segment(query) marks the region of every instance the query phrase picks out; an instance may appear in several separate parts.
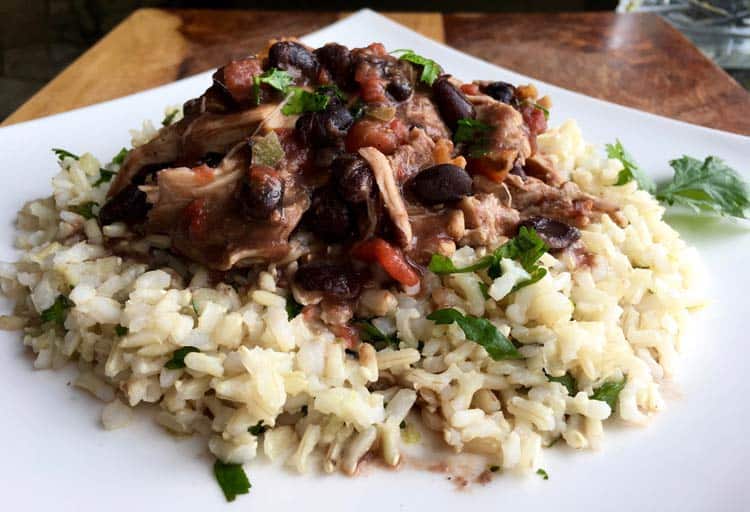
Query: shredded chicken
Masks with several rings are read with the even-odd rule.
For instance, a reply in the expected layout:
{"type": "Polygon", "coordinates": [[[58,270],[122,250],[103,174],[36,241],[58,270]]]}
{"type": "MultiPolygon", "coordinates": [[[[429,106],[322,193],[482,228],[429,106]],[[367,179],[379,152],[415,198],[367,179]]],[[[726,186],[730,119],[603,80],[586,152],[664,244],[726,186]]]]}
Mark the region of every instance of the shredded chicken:
{"type": "Polygon", "coordinates": [[[382,199],[386,209],[398,232],[400,245],[405,247],[410,245],[412,240],[412,231],[408,214],[405,207],[404,201],[396,181],[395,173],[386,156],[378,150],[372,147],[360,148],[359,153],[369,164],[372,170],[382,199]]]}

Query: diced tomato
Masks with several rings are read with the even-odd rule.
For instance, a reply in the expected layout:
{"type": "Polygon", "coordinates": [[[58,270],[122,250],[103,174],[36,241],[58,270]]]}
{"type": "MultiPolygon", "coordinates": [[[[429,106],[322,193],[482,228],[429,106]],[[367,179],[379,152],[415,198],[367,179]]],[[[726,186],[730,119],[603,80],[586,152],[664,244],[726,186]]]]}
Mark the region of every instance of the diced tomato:
{"type": "Polygon", "coordinates": [[[202,198],[192,200],[185,209],[185,216],[188,222],[188,233],[191,238],[202,238],[206,232],[207,226],[207,221],[206,200],[202,198]]]}
{"type": "Polygon", "coordinates": [[[196,181],[198,186],[202,186],[207,184],[214,180],[214,172],[212,168],[205,164],[202,165],[195,167],[192,169],[195,175],[196,181]]]}
{"type": "Polygon", "coordinates": [[[369,262],[377,262],[386,272],[391,277],[402,284],[408,286],[413,286],[418,284],[420,280],[419,274],[416,271],[406,260],[401,250],[380,238],[373,238],[355,245],[350,254],[355,258],[369,262]]]}
{"type": "Polygon", "coordinates": [[[531,104],[526,103],[521,108],[521,113],[525,122],[529,128],[532,135],[537,135],[545,132],[547,128],[547,121],[543,110],[531,104]]]}
{"type": "Polygon", "coordinates": [[[261,74],[262,70],[260,63],[255,57],[241,60],[232,61],[223,68],[223,76],[225,86],[235,101],[240,102],[246,101],[250,99],[253,91],[254,76],[261,74]]]}
{"type": "Polygon", "coordinates": [[[471,83],[465,83],[460,86],[461,91],[466,94],[469,95],[478,95],[480,91],[479,92],[479,87],[477,84],[471,83]]]}
{"type": "Polygon", "coordinates": [[[352,153],[363,147],[373,147],[387,155],[392,154],[396,149],[398,145],[398,136],[383,122],[366,119],[361,119],[354,124],[350,129],[347,135],[345,143],[347,152],[352,153]]]}

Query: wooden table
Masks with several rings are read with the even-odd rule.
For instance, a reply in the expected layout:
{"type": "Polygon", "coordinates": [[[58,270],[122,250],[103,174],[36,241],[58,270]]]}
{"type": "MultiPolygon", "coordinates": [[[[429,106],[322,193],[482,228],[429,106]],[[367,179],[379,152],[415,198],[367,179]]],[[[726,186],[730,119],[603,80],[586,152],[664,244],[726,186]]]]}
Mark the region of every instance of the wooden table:
{"type": "MultiPolygon", "coordinates": [[[[709,127],[750,135],[750,94],[719,68],[706,58],[682,35],[658,17],[648,14],[587,13],[573,14],[488,14],[388,13],[389,17],[434,39],[481,58],[536,78],[606,100],[709,127]]],[[[9,124],[64,111],[143,90],[219,66],[228,60],[261,50],[269,38],[285,35],[299,36],[324,26],[346,15],[342,13],[174,10],[143,9],[136,11],[30,99],[2,124],[9,124]]]]}

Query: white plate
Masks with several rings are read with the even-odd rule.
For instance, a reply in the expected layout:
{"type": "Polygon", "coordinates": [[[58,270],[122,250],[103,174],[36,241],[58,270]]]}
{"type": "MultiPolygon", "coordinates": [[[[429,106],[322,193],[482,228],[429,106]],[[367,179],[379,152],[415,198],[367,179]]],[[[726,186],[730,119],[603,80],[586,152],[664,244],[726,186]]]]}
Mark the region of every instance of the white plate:
{"type": "MultiPolygon", "coordinates": [[[[3,510],[65,510],[98,511],[166,510],[197,511],[238,509],[279,512],[304,508],[329,511],[464,510],[600,510],[747,510],[750,494],[746,474],[750,462],[748,384],[750,373],[747,332],[750,238],[747,224],[695,220],[678,224],[685,237],[700,248],[711,274],[712,307],[702,315],[695,334],[686,340],[681,371],[664,411],[646,429],[608,429],[601,451],[576,453],[565,449],[547,450],[543,464],[551,479],[506,477],[459,492],[443,475],[411,470],[392,471],[368,470],[365,477],[298,476],[260,464],[245,466],[254,488],[231,505],[226,504],[211,474],[211,462],[202,442],[168,437],[145,414],[130,428],[106,433],[99,425],[100,404],[81,392],[66,386],[72,372],[35,372],[17,333],[0,333],[0,377],[3,385],[0,436],[3,442],[0,476],[3,510]]],[[[148,117],[158,125],[165,105],[178,104],[201,93],[209,82],[209,72],[163,87],[74,111],[0,129],[0,153],[3,159],[5,181],[0,196],[0,260],[14,260],[12,219],[24,201],[51,194],[50,178],[57,171],[51,146],[78,152],[90,151],[105,161],[130,141],[126,131],[148,117]]],[[[537,82],[542,93],[554,97],[553,125],[575,116],[588,139],[602,144],[619,137],[642,165],[660,179],[671,175],[666,161],[686,153],[698,157],[717,155],[747,174],[750,138],[690,125],[628,109],[537,82]]],[[[437,44],[370,11],[363,11],[302,39],[314,47],[333,40],[355,47],[381,40],[389,49],[410,48],[439,62],[446,70],[463,79],[498,79],[521,84],[532,80],[437,44]]]]}

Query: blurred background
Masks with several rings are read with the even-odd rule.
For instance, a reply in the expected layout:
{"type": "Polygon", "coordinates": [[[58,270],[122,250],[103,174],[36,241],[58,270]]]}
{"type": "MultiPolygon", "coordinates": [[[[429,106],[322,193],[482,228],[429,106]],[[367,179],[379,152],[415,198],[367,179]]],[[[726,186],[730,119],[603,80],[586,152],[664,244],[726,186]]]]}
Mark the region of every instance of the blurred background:
{"type": "Polygon", "coordinates": [[[702,51],[730,73],[746,88],[750,88],[750,0],[642,0],[433,0],[429,2],[406,0],[332,1],[328,0],[309,1],[293,0],[230,1],[164,0],[137,1],[133,0],[0,0],[0,16],[4,23],[0,39],[0,121],[8,115],[72,61],[133,11],[139,7],[250,9],[354,10],[364,7],[385,11],[499,12],[618,10],[622,12],[636,10],[657,12],[691,39],[702,51]]]}

